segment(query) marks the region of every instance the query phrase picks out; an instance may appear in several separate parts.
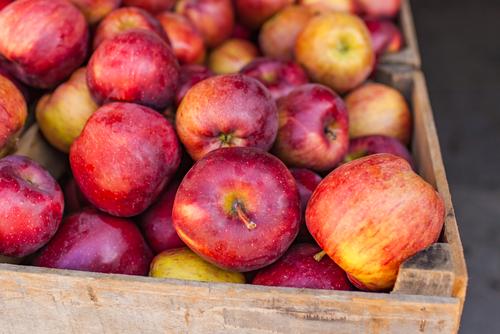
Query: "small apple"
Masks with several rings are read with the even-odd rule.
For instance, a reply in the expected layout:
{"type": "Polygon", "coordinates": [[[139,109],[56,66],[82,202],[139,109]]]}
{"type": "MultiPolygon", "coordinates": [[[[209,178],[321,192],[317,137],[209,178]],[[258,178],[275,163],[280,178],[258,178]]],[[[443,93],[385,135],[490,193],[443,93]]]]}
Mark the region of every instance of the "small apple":
{"type": "Polygon", "coordinates": [[[382,18],[390,18],[394,17],[398,14],[401,7],[401,0],[355,0],[358,12],[363,14],[368,17],[382,18]]]}
{"type": "Polygon", "coordinates": [[[87,21],[91,25],[96,24],[112,11],[118,8],[121,4],[121,0],[68,0],[73,4],[82,11],[87,21]]]}
{"type": "Polygon", "coordinates": [[[92,55],[87,68],[87,83],[92,94],[98,103],[106,103],[112,101],[131,102],[141,104],[159,110],[164,109],[173,99],[178,83],[180,67],[171,48],[157,34],[144,30],[135,30],[123,33],[104,41],[92,55]]]}
{"type": "Polygon", "coordinates": [[[326,85],[339,93],[344,93],[356,87],[366,80],[371,73],[375,62],[375,56],[372,48],[370,34],[362,20],[354,15],[342,13],[328,13],[313,17],[299,35],[296,42],[295,53],[297,62],[303,66],[313,80],[326,85]]]}
{"type": "Polygon", "coordinates": [[[412,158],[410,153],[406,147],[401,142],[394,138],[380,135],[372,135],[363,137],[355,138],[350,141],[348,154],[344,157],[344,163],[369,155],[381,153],[387,153],[395,155],[407,160],[410,165],[413,166],[412,158]]]}
{"type": "Polygon", "coordinates": [[[308,77],[304,70],[297,64],[291,61],[285,61],[269,58],[257,58],[241,69],[240,73],[256,79],[266,86],[275,100],[287,95],[295,88],[304,84],[308,83],[308,77]]]}
{"type": "Polygon", "coordinates": [[[290,248],[279,260],[267,267],[260,270],[252,281],[253,285],[277,286],[288,287],[318,289],[341,290],[353,290],[345,272],[327,256],[319,258],[316,255],[322,251],[318,246],[312,244],[302,243],[293,245],[290,248]]]}
{"type": "Polygon", "coordinates": [[[235,0],[234,3],[235,8],[239,21],[246,26],[252,29],[257,29],[267,20],[283,8],[294,3],[295,0],[235,0]]]}
{"type": "Polygon", "coordinates": [[[373,48],[377,55],[381,55],[385,53],[392,53],[400,51],[403,43],[403,38],[402,34],[400,30],[392,21],[386,20],[365,19],[365,23],[367,27],[370,32],[373,48]]]}
{"type": "Polygon", "coordinates": [[[55,236],[32,261],[33,265],[41,267],[76,270],[94,272],[134,275],[147,275],[152,255],[151,251],[144,240],[139,230],[133,222],[129,220],[110,216],[93,209],[88,208],[65,218],[55,236]]]}
{"type": "Polygon", "coordinates": [[[109,103],[98,109],[90,118],[81,134],[71,146],[69,159],[74,178],[85,197],[98,209],[116,216],[127,217],[138,215],[151,205],[172,177],[179,166],[181,152],[175,132],[172,126],[163,116],[151,109],[139,105],[128,103],[109,103]]]}
{"type": "Polygon", "coordinates": [[[138,7],[143,9],[153,14],[158,14],[162,12],[171,10],[174,6],[177,0],[123,0],[123,5],[126,6],[138,7]]]}
{"type": "Polygon", "coordinates": [[[225,74],[236,73],[258,56],[259,51],[255,45],[248,40],[240,39],[229,39],[225,41],[211,52],[208,59],[208,66],[210,70],[217,74],[225,74]]]}
{"type": "Polygon", "coordinates": [[[269,150],[275,140],[278,127],[278,116],[276,106],[269,91],[257,80],[241,74],[230,74],[217,76],[201,81],[190,89],[183,99],[177,111],[176,128],[180,139],[193,159],[198,160],[209,152],[222,147],[238,146],[255,147],[265,150],[269,150]]]}
{"type": "Polygon", "coordinates": [[[367,83],[348,94],[345,100],[349,114],[349,131],[351,139],[371,135],[383,135],[396,138],[404,144],[408,144],[410,139],[412,123],[409,108],[404,98],[400,92],[388,86],[377,83],[367,83]]]}
{"type": "Polygon", "coordinates": [[[59,186],[52,176],[38,164],[25,157],[13,155],[0,159],[0,255],[15,257],[22,257],[34,253],[50,240],[55,233],[62,219],[64,207],[64,201],[62,192],[59,186]]]}
{"type": "Polygon", "coordinates": [[[310,8],[313,12],[318,13],[323,13],[327,11],[331,11],[349,13],[355,14],[357,10],[356,0],[299,0],[298,3],[303,6],[310,8]]]}
{"type": "Polygon", "coordinates": [[[31,86],[38,88],[52,88],[65,79],[84,62],[87,55],[89,33],[87,23],[81,12],[74,6],[66,0],[18,0],[3,9],[0,13],[0,58],[4,58],[11,73],[19,80],[31,86]]]}
{"type": "Polygon", "coordinates": [[[293,177],[284,164],[275,157],[259,149],[244,147],[231,147],[214,150],[197,162],[185,176],[176,195],[172,215],[174,226],[181,239],[194,251],[204,259],[224,269],[243,272],[261,268],[277,260],[289,247],[297,235],[300,222],[300,212],[298,191],[293,177]]]}
{"type": "Polygon", "coordinates": [[[65,206],[65,214],[69,214],[74,213],[83,209],[87,207],[92,207],[91,203],[87,200],[79,188],[75,181],[73,177],[70,177],[63,185],[64,200],[65,206]]]}
{"type": "Polygon", "coordinates": [[[177,106],[179,106],[182,100],[186,94],[195,84],[208,78],[214,75],[208,68],[201,65],[185,65],[181,66],[180,73],[179,85],[177,90],[175,100],[177,106]]]}
{"type": "Polygon", "coordinates": [[[0,158],[10,152],[15,146],[19,135],[27,119],[27,104],[21,92],[11,80],[1,74],[0,75],[0,158]]]}
{"type": "Polygon", "coordinates": [[[328,87],[318,84],[307,84],[293,90],[290,94],[278,100],[279,129],[273,149],[273,153],[289,166],[306,168],[318,171],[328,171],[334,168],[342,159],[347,152],[349,143],[348,114],[344,103],[341,98],[328,87]]]}
{"type": "Polygon", "coordinates": [[[231,35],[234,25],[234,13],[231,0],[179,0],[176,5],[176,12],[183,15],[188,18],[202,35],[207,46],[212,48],[219,45],[231,35]]]}
{"type": "Polygon", "coordinates": [[[188,248],[184,247],[164,251],[156,256],[151,263],[150,277],[198,281],[210,282],[245,283],[245,276],[238,272],[233,272],[221,269],[214,265],[204,260],[188,248]]]}

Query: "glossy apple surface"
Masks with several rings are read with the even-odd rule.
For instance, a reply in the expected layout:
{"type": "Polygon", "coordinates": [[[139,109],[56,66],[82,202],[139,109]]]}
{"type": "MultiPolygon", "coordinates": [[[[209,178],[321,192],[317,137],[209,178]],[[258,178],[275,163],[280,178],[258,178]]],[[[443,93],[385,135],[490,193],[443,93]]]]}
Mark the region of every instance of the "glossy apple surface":
{"type": "Polygon", "coordinates": [[[307,229],[305,218],[305,211],[309,200],[312,194],[321,181],[323,179],[319,175],[307,169],[303,168],[291,168],[290,170],[296,182],[297,187],[299,191],[300,200],[301,216],[301,224],[297,240],[302,241],[311,241],[312,237],[307,229]]]}
{"type": "Polygon", "coordinates": [[[386,153],[398,156],[404,159],[413,166],[412,156],[406,147],[402,143],[396,139],[391,137],[376,135],[354,138],[350,141],[348,154],[344,157],[344,162],[349,162],[356,159],[369,155],[381,153],[386,153]]]}
{"type": "Polygon", "coordinates": [[[264,22],[275,14],[281,9],[293,3],[295,0],[235,0],[234,3],[235,8],[239,21],[248,27],[254,29],[258,29],[264,22]]]}
{"type": "Polygon", "coordinates": [[[254,79],[240,74],[216,76],[199,82],[188,91],[177,110],[176,125],[177,132],[187,151],[194,160],[198,160],[211,151],[223,147],[237,146],[254,147],[269,151],[275,139],[278,127],[278,116],[276,106],[269,92],[261,83],[254,79]]]}
{"type": "Polygon", "coordinates": [[[93,209],[85,209],[80,212],[66,217],[56,235],[36,257],[33,261],[33,265],[41,267],[76,270],[94,272],[134,275],[147,275],[152,254],[136,225],[130,220],[110,216],[93,209]]]}
{"type": "Polygon", "coordinates": [[[178,168],[180,161],[181,150],[173,126],[162,116],[150,108],[128,103],[110,103],[97,110],[88,121],[82,133],[73,144],[70,151],[70,164],[75,180],[85,197],[97,208],[112,215],[125,217],[134,216],[143,212],[155,200],[178,168]]]}
{"type": "Polygon", "coordinates": [[[246,65],[256,58],[259,54],[257,47],[250,41],[243,39],[228,39],[211,52],[208,59],[208,66],[213,73],[218,74],[227,74],[236,73],[242,69],[246,65]]]}
{"type": "Polygon", "coordinates": [[[206,260],[224,269],[243,272],[261,268],[275,261],[286,251],[297,235],[300,221],[299,194],[292,175],[281,161],[269,154],[254,148],[233,147],[219,149],[210,153],[195,164],[182,181],[176,196],[172,215],[175,229],[182,240],[194,251],[206,260]]]}
{"type": "Polygon", "coordinates": [[[123,0],[123,5],[126,6],[138,7],[144,9],[153,14],[158,14],[158,13],[170,10],[173,8],[176,2],[175,0],[123,0]]]}
{"type": "Polygon", "coordinates": [[[9,156],[0,160],[0,255],[15,257],[22,257],[34,253],[49,241],[56,232],[62,218],[64,207],[63,194],[59,186],[52,176],[38,164],[27,158],[19,156],[9,156]]]}
{"type": "Polygon", "coordinates": [[[399,28],[392,22],[388,20],[384,20],[366,19],[365,23],[369,31],[371,36],[372,44],[374,50],[377,55],[381,55],[385,53],[392,53],[400,51],[403,43],[403,37],[401,32],[399,28]]]}
{"type": "Polygon", "coordinates": [[[358,12],[364,14],[365,16],[378,18],[391,17],[395,17],[399,12],[401,5],[401,0],[355,0],[356,2],[358,12]]]}
{"type": "Polygon", "coordinates": [[[65,79],[84,62],[87,55],[89,33],[87,23],[81,12],[74,6],[65,0],[18,0],[3,9],[0,13],[0,56],[4,57],[9,70],[21,81],[36,88],[51,88],[65,79]]]}
{"type": "Polygon", "coordinates": [[[85,17],[88,23],[92,25],[98,22],[111,12],[116,9],[121,5],[122,0],[68,0],[81,10],[85,17]]]}
{"type": "Polygon", "coordinates": [[[11,80],[0,74],[0,158],[7,154],[14,147],[18,137],[26,121],[27,115],[27,104],[21,92],[11,80]]]}
{"type": "Polygon", "coordinates": [[[342,268],[346,271],[352,283],[361,290],[382,291],[391,289],[394,284],[400,265],[403,261],[437,241],[444,222],[444,202],[434,188],[414,172],[406,160],[390,154],[376,154],[352,161],[337,168],[324,179],[313,193],[306,210],[306,221],[308,229],[320,247],[342,268]]]}
{"type": "Polygon", "coordinates": [[[195,84],[208,78],[214,75],[209,69],[204,66],[195,64],[193,65],[187,65],[181,66],[180,73],[179,86],[176,92],[175,102],[177,107],[178,106],[190,88],[194,86],[195,84]]]}

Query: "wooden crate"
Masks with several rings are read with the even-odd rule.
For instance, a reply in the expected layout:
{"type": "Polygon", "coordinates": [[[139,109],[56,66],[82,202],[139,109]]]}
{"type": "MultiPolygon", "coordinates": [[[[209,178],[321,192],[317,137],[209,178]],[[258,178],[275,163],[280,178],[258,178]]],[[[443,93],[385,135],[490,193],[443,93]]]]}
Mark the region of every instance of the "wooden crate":
{"type": "MultiPolygon", "coordinates": [[[[454,333],[458,331],[467,283],[467,275],[462,249],[423,75],[419,72],[409,72],[381,66],[378,76],[379,80],[400,88],[411,101],[414,113],[413,153],[420,174],[437,188],[446,203],[446,221],[440,242],[410,259],[401,266],[394,290],[390,293],[373,293],[266,287],[249,285],[193,282],[40,268],[10,264],[0,264],[0,333],[264,333],[404,333],[454,333]]],[[[21,149],[35,145],[35,151],[42,150],[43,154],[35,154],[28,149],[23,153],[40,160],[56,174],[59,169],[53,160],[58,155],[40,140],[35,126],[21,139],[21,149]]],[[[15,259],[2,259],[7,263],[15,259]]]]}

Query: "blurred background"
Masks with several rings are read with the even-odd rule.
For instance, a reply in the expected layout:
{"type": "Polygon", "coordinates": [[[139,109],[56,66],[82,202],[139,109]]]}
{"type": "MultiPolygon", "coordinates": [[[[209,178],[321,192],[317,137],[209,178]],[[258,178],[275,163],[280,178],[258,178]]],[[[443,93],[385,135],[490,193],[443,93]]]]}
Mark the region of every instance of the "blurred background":
{"type": "Polygon", "coordinates": [[[424,70],[426,76],[450,186],[465,252],[469,276],[469,286],[462,320],[461,333],[500,333],[500,102],[500,0],[467,1],[463,0],[411,0],[424,70]]]}

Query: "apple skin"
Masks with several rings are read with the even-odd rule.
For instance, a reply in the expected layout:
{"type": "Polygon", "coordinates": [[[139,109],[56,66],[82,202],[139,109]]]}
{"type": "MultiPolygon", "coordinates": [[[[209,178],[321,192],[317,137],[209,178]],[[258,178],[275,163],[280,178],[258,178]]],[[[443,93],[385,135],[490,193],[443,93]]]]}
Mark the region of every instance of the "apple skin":
{"type": "Polygon", "coordinates": [[[355,14],[358,9],[356,4],[356,0],[299,0],[298,4],[309,8],[316,13],[322,13],[327,11],[331,11],[349,13],[355,14]]]}
{"type": "Polygon", "coordinates": [[[393,18],[398,14],[401,7],[401,0],[379,0],[375,1],[371,0],[355,0],[358,12],[368,17],[377,18],[393,18]]]}
{"type": "Polygon", "coordinates": [[[148,243],[156,254],[160,253],[165,250],[173,249],[183,247],[184,244],[177,234],[173,226],[172,219],[172,210],[175,197],[178,188],[180,184],[180,180],[173,180],[167,187],[155,203],[144,212],[138,219],[140,226],[148,243]]]}
{"type": "Polygon", "coordinates": [[[56,90],[43,96],[39,101],[36,107],[36,116],[37,122],[44,136],[51,144],[63,152],[68,153],[71,145],[75,139],[79,136],[88,119],[99,107],[93,99],[86,82],[86,68],[81,68],[75,71],[68,81],[58,86],[56,90]]]}
{"type": "Polygon", "coordinates": [[[313,12],[302,6],[292,5],[284,8],[264,23],[259,34],[259,45],[264,55],[268,57],[283,60],[292,60],[294,57],[294,50],[297,38],[299,34],[304,28],[313,16],[313,12]]]}
{"type": "Polygon", "coordinates": [[[174,6],[176,1],[174,0],[123,0],[123,5],[126,6],[138,7],[143,9],[153,14],[158,14],[165,11],[171,10],[174,6]]]}
{"type": "Polygon", "coordinates": [[[157,16],[157,18],[167,35],[171,43],[174,53],[181,64],[204,63],[206,52],[203,38],[194,25],[185,17],[179,14],[168,12],[163,12],[157,16]]]}
{"type": "Polygon", "coordinates": [[[267,20],[283,8],[294,3],[294,0],[234,0],[235,11],[236,11],[239,21],[244,25],[252,29],[256,30],[267,20]]]}
{"type": "Polygon", "coordinates": [[[327,85],[338,93],[344,93],[358,86],[366,80],[371,73],[375,63],[375,55],[372,48],[370,34],[363,21],[355,15],[332,12],[313,17],[298,36],[295,48],[296,61],[303,66],[314,81],[327,85]]]}
{"type": "Polygon", "coordinates": [[[211,48],[218,46],[231,35],[235,23],[233,7],[231,0],[179,0],[176,5],[176,12],[183,15],[188,18],[202,35],[206,45],[211,48]]]}
{"type": "Polygon", "coordinates": [[[342,160],[348,149],[349,140],[348,115],[346,107],[341,98],[328,87],[318,84],[307,84],[294,89],[291,93],[277,100],[279,120],[278,134],[272,152],[289,166],[307,168],[316,171],[328,171],[332,169],[342,160]]]}
{"type": "Polygon", "coordinates": [[[381,55],[385,53],[392,53],[400,51],[403,43],[403,38],[402,34],[400,30],[392,21],[386,20],[365,19],[365,23],[367,27],[370,32],[373,48],[377,55],[381,55]]]}
{"type": "Polygon", "coordinates": [[[300,200],[301,216],[301,221],[299,233],[297,237],[297,241],[312,241],[312,237],[307,229],[305,218],[305,211],[309,200],[312,194],[321,181],[322,177],[315,173],[307,169],[303,168],[291,168],[290,171],[296,182],[297,187],[299,191],[300,200]]]}
{"type": "Polygon", "coordinates": [[[408,105],[400,92],[388,86],[377,83],[367,83],[351,92],[345,99],[349,115],[349,131],[351,139],[371,135],[383,135],[396,138],[406,145],[410,140],[412,124],[411,116],[408,105]]]}
{"type": "Polygon", "coordinates": [[[191,87],[192,87],[199,82],[213,76],[213,73],[207,68],[201,65],[185,65],[181,67],[180,72],[179,86],[176,92],[175,102],[178,107],[182,100],[191,87]]]}
{"type": "Polygon", "coordinates": [[[64,207],[63,194],[59,186],[52,176],[38,164],[28,158],[15,155],[0,159],[0,255],[15,257],[22,257],[34,253],[49,241],[56,232],[62,219],[64,207]]]}
{"type": "Polygon", "coordinates": [[[229,74],[238,72],[246,65],[256,58],[259,54],[257,47],[249,41],[244,39],[229,39],[225,41],[211,52],[208,59],[208,68],[216,74],[229,74]]]}
{"type": "Polygon", "coordinates": [[[158,20],[146,11],[142,9],[133,7],[123,7],[113,11],[102,20],[96,30],[93,42],[93,49],[96,50],[99,45],[104,41],[112,38],[122,33],[139,29],[149,31],[156,34],[161,38],[170,43],[169,39],[162,26],[158,20]]]}
{"type": "Polygon", "coordinates": [[[164,251],[156,256],[151,263],[150,276],[158,278],[167,278],[185,280],[209,282],[236,283],[245,284],[245,277],[242,273],[228,271],[221,269],[214,265],[204,260],[188,248],[184,247],[164,251]]]}
{"type": "Polygon", "coordinates": [[[251,77],[258,80],[266,86],[275,100],[287,95],[295,88],[307,83],[308,83],[308,77],[304,70],[297,64],[291,61],[285,61],[269,58],[257,58],[241,69],[240,73],[251,77]]]}
{"type": "Polygon", "coordinates": [[[277,286],[288,287],[317,289],[340,290],[353,290],[345,272],[327,256],[322,257],[319,262],[313,257],[321,251],[318,246],[306,243],[292,245],[288,251],[281,258],[271,265],[260,270],[252,281],[253,285],[277,286]]]}
{"type": "Polygon", "coordinates": [[[65,214],[69,214],[74,213],[83,209],[87,207],[91,207],[92,205],[85,197],[79,188],[75,181],[73,177],[70,177],[63,185],[64,200],[65,206],[65,214]]]}
{"type": "Polygon", "coordinates": [[[414,166],[411,155],[407,148],[402,143],[396,139],[391,137],[376,135],[354,138],[350,141],[348,154],[344,157],[344,163],[369,155],[381,153],[386,153],[398,156],[406,160],[413,168],[414,166]]]}
{"type": "Polygon", "coordinates": [[[94,272],[133,275],[147,275],[150,262],[153,256],[136,225],[130,220],[110,216],[90,208],[88,208],[65,218],[54,238],[48,243],[32,261],[33,265],[41,267],[76,270],[94,272]]]}
{"type": "Polygon", "coordinates": [[[221,268],[233,271],[245,272],[261,268],[277,260],[288,248],[298,234],[300,221],[299,194],[293,177],[284,164],[275,157],[259,149],[244,147],[220,148],[208,154],[194,165],[184,178],[175,198],[172,216],[175,229],[186,245],[203,258],[221,268]]]}
{"type": "Polygon", "coordinates": [[[127,217],[138,215],[151,205],[175,173],[180,163],[181,150],[173,127],[163,116],[151,109],[139,105],[127,103],[110,103],[100,108],[91,116],[82,133],[73,144],[70,151],[70,164],[75,180],[85,197],[98,209],[116,216],[127,217]]]}
{"type": "Polygon", "coordinates": [[[0,10],[1,10],[14,1],[15,0],[0,0],[0,10]]]}
{"type": "Polygon", "coordinates": [[[93,54],[87,68],[87,81],[90,91],[97,102],[101,104],[114,101],[138,103],[159,110],[164,109],[173,99],[178,83],[180,67],[171,48],[159,37],[155,34],[144,30],[135,30],[120,34],[103,42],[93,54]]]}
{"type": "Polygon", "coordinates": [[[82,11],[87,21],[91,25],[96,24],[112,11],[118,8],[121,4],[121,0],[68,0],[73,4],[82,11]]]}
{"type": "Polygon", "coordinates": [[[13,82],[6,77],[0,74],[0,158],[7,154],[15,145],[19,135],[26,121],[27,115],[27,105],[23,95],[13,82]]]}
{"type": "Polygon", "coordinates": [[[87,55],[89,34],[87,23],[81,12],[66,0],[18,0],[3,9],[0,14],[0,59],[4,58],[11,73],[19,80],[28,85],[38,88],[52,88],[66,78],[83,63],[87,55]]]}
{"type": "Polygon", "coordinates": [[[396,156],[382,153],[364,157],[338,167],[323,180],[313,193],[306,210],[306,221],[308,229],[320,247],[342,268],[346,271],[351,282],[359,289],[373,291],[385,291],[393,287],[401,263],[438,240],[443,225],[445,212],[443,200],[433,187],[416,174],[406,160],[396,156]]]}
{"type": "Polygon", "coordinates": [[[266,151],[271,148],[276,137],[278,126],[278,115],[276,105],[270,93],[259,81],[241,74],[230,74],[212,77],[198,83],[188,91],[177,110],[176,125],[177,132],[181,141],[192,158],[197,161],[209,152],[222,147],[238,146],[247,147],[256,147],[266,151]]]}

